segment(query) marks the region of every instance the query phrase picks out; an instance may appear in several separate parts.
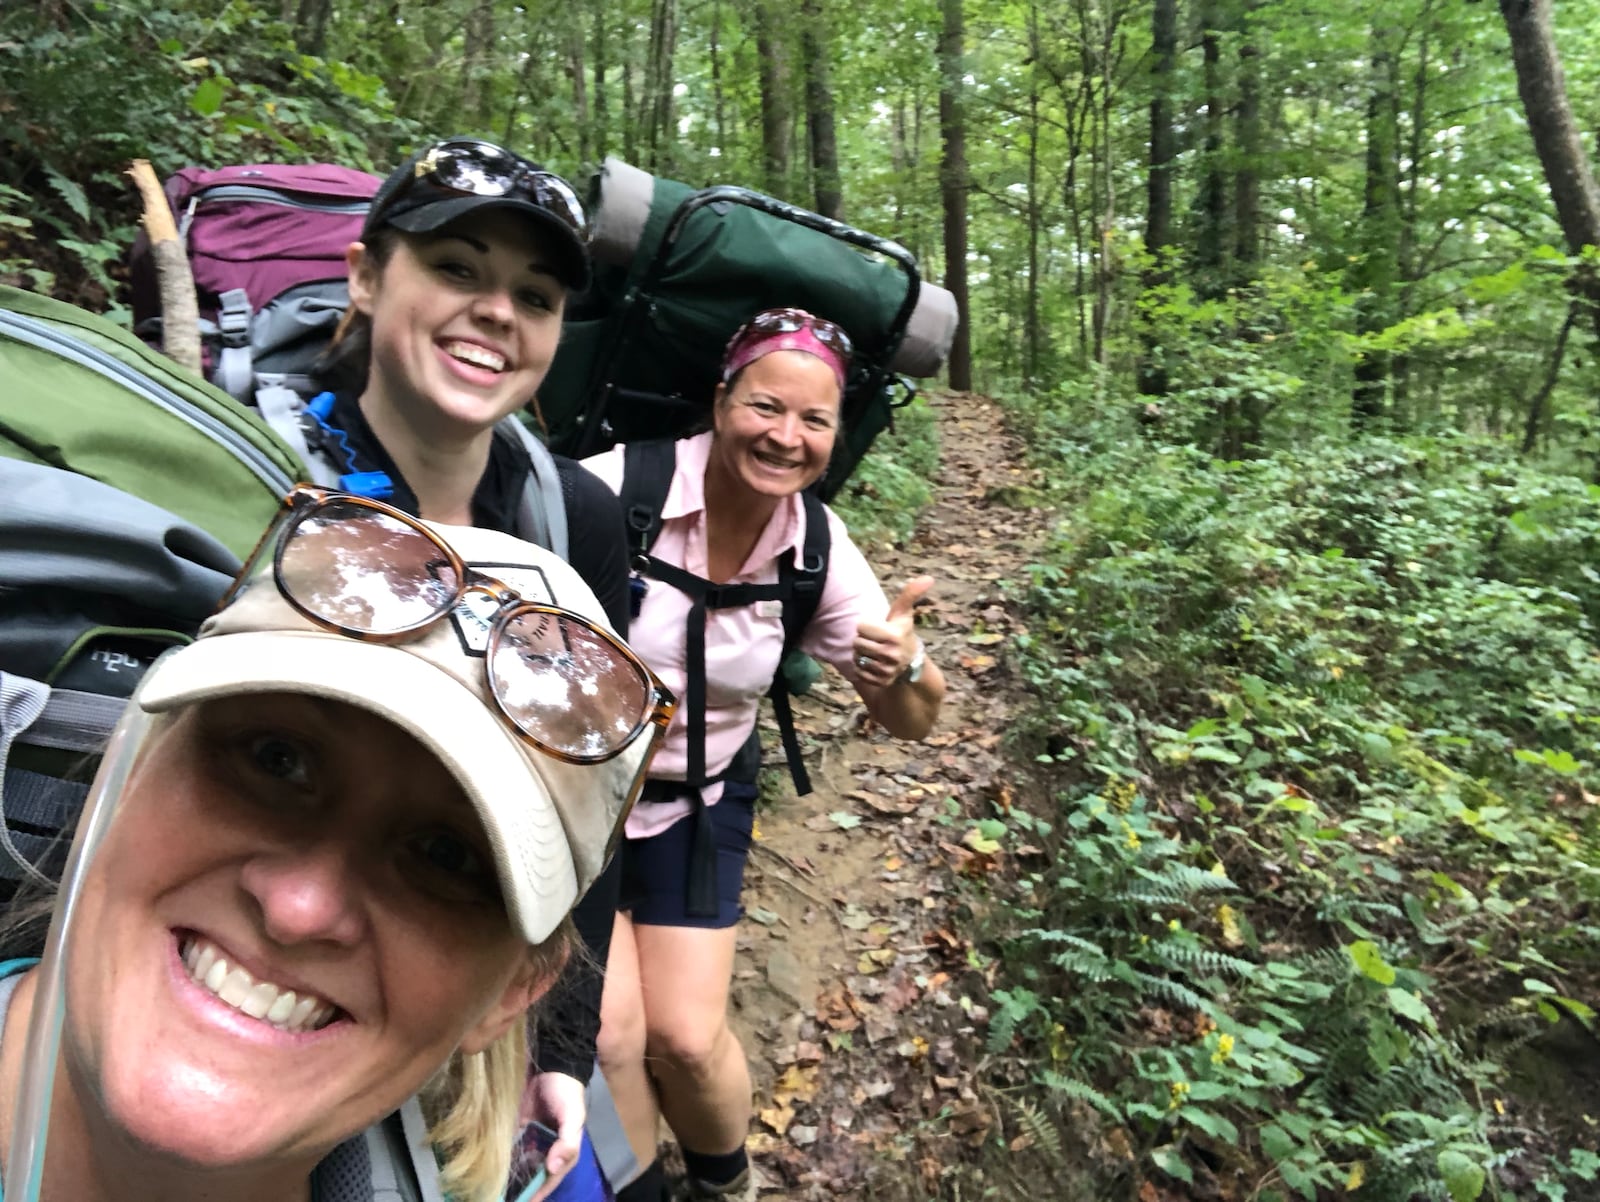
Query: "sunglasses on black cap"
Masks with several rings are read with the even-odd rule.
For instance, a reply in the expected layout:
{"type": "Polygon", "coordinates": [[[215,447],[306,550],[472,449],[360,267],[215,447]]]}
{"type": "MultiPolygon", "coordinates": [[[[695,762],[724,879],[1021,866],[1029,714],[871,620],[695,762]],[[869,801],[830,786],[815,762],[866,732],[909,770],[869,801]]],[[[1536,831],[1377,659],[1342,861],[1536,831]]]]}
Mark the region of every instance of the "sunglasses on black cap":
{"type": "Polygon", "coordinates": [[[494,198],[519,198],[530,202],[565,223],[580,239],[587,239],[588,225],[584,211],[573,189],[564,179],[496,145],[475,139],[458,139],[438,142],[419,155],[411,174],[372,218],[374,225],[382,222],[384,213],[420,181],[458,194],[494,198]]]}

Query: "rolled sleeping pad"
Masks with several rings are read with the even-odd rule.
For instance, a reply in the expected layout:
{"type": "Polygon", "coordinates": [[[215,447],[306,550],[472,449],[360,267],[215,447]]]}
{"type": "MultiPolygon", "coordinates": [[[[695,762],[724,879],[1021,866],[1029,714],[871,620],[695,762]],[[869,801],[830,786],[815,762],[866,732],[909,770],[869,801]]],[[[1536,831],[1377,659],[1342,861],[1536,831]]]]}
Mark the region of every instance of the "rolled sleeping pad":
{"type": "Polygon", "coordinates": [[[622,267],[629,266],[642,237],[653,205],[654,176],[613,156],[608,156],[591,185],[589,207],[592,224],[590,250],[597,262],[622,267]]]}
{"type": "MultiPolygon", "coordinates": [[[[642,238],[654,202],[654,175],[609,155],[590,186],[589,209],[592,223],[591,252],[599,263],[625,267],[630,264],[642,238]]],[[[904,337],[888,367],[892,372],[918,377],[934,377],[942,367],[952,345],[960,316],[953,294],[941,287],[923,280],[904,337]]]]}
{"type": "Polygon", "coordinates": [[[960,316],[954,296],[948,290],[924,280],[921,284],[916,304],[908,321],[905,335],[889,366],[893,372],[916,377],[930,377],[936,375],[944,364],[954,340],[960,316]]]}

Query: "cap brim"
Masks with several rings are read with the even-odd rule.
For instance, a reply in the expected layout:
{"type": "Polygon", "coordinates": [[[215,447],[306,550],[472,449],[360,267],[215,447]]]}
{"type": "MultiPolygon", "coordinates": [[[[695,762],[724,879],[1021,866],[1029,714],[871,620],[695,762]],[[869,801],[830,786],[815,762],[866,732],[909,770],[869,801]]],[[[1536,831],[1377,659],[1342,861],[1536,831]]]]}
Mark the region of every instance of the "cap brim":
{"type": "Polygon", "coordinates": [[[315,632],[273,631],[229,634],[204,639],[162,658],[145,677],[136,696],[143,709],[158,713],[191,703],[270,692],[306,694],[348,703],[394,722],[436,756],[455,777],[481,818],[498,872],[509,918],[530,943],[541,943],[554,931],[578,899],[576,878],[563,824],[550,796],[534,772],[522,744],[502,720],[454,678],[419,657],[338,635],[315,632]]]}
{"type": "Polygon", "coordinates": [[[383,214],[382,223],[412,233],[432,232],[470,213],[487,208],[505,209],[525,215],[551,235],[562,261],[556,265],[556,273],[572,290],[581,291],[588,287],[590,279],[590,264],[587,246],[570,225],[544,208],[516,196],[493,197],[464,195],[439,198],[396,213],[383,214]]]}

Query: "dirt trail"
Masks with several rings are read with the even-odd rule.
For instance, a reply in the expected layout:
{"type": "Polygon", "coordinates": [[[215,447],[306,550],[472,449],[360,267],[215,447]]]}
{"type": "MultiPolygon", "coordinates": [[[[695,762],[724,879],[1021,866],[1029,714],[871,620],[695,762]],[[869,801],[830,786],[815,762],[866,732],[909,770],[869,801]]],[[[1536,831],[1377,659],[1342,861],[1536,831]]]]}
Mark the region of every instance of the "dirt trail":
{"type": "Polygon", "coordinates": [[[965,952],[972,925],[956,875],[983,875],[1001,853],[975,827],[1010,805],[1012,776],[1000,749],[1019,695],[1002,653],[1018,622],[1002,598],[1001,582],[1019,580],[1046,523],[1025,505],[1034,491],[996,405],[979,397],[936,397],[943,456],[932,503],[905,548],[863,547],[891,597],[908,577],[925,572],[937,578],[932,601],[920,614],[922,636],[951,684],[940,726],[925,744],[902,743],[864,725],[864,712],[850,687],[832,672],[797,708],[797,722],[812,742],[813,794],[797,799],[785,777],[783,795],[759,816],[733,993],[734,1022],[750,1054],[759,1111],[749,1146],[765,1182],[764,1199],[863,1198],[905,1200],[947,1196],[943,1186],[991,1132],[997,1113],[971,1081],[982,1052],[987,1016],[964,993],[975,979],[965,952]]]}

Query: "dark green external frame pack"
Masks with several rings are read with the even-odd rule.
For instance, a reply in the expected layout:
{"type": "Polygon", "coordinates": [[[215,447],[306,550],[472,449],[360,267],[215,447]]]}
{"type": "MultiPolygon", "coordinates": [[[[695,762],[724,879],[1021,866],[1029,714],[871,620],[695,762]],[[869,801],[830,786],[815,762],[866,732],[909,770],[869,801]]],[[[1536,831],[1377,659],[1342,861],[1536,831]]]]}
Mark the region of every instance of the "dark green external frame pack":
{"type": "Polygon", "coordinates": [[[590,194],[597,278],[589,292],[571,299],[560,348],[538,401],[554,449],[580,458],[618,443],[681,435],[707,422],[723,349],[737,327],[762,308],[801,307],[844,326],[857,349],[843,404],[844,437],[821,489],[824,499],[834,494],[913,390],[905,376],[936,372],[954,332],[954,306],[945,290],[923,284],[913,255],[896,243],[742,187],[720,186],[696,190],[608,159],[590,194]]]}

